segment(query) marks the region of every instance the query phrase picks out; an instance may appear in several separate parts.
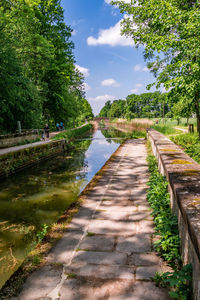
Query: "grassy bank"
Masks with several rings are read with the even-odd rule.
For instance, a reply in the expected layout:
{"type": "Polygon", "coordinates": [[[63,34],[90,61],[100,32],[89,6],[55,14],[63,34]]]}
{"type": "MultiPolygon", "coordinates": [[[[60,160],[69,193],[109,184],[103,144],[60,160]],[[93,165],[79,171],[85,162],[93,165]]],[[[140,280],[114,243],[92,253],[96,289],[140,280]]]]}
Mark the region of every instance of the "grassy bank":
{"type": "Polygon", "coordinates": [[[62,132],[61,132],[52,138],[53,140],[57,140],[64,139],[69,140],[73,139],[77,137],[79,137],[92,129],[92,125],[91,124],[87,124],[83,126],[78,128],[66,130],[62,132]]]}
{"type": "Polygon", "coordinates": [[[182,147],[187,154],[197,162],[200,163],[200,141],[197,133],[184,133],[186,134],[182,134],[175,136],[171,137],[171,140],[178,145],[182,147]]]}

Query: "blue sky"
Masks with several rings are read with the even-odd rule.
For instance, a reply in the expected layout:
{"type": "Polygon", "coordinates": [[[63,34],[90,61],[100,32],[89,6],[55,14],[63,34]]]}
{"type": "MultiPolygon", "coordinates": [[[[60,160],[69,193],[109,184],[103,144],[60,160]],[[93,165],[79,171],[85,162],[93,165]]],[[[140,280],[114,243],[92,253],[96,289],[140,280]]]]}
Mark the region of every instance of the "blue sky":
{"type": "MultiPolygon", "coordinates": [[[[146,85],[155,81],[152,74],[147,69],[143,57],[143,51],[142,47],[135,50],[133,40],[120,36],[120,21],[123,17],[118,8],[113,7],[108,3],[112,0],[62,0],[61,2],[64,9],[65,23],[71,26],[74,31],[72,37],[75,46],[74,53],[77,67],[85,75],[85,82],[86,98],[92,106],[94,114],[98,114],[100,110],[108,100],[125,99],[129,94],[134,93],[138,94],[146,92],[146,85]]],[[[123,0],[128,3],[131,0],[123,0]]]]}

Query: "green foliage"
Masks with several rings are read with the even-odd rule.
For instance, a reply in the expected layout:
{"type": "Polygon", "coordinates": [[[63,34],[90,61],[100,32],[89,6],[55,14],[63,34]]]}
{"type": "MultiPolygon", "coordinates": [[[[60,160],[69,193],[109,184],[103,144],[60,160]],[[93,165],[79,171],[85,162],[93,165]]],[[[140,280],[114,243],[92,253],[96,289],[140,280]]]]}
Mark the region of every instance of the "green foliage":
{"type": "Polygon", "coordinates": [[[157,168],[157,162],[155,156],[149,156],[148,159],[150,174],[150,179],[149,184],[150,188],[148,192],[147,198],[153,210],[154,221],[156,226],[156,232],[159,236],[159,239],[155,243],[155,247],[158,252],[168,261],[171,266],[177,267],[179,264],[181,259],[179,253],[180,241],[178,233],[178,224],[177,217],[171,213],[170,202],[170,198],[167,188],[168,184],[164,177],[160,174],[157,168]]]}
{"type": "Polygon", "coordinates": [[[190,133],[184,133],[186,134],[182,134],[175,136],[171,137],[171,140],[175,143],[182,147],[186,153],[196,161],[199,163],[200,163],[200,143],[199,138],[197,133],[194,134],[190,133]]]}
{"type": "Polygon", "coordinates": [[[36,237],[37,235],[37,242],[40,243],[43,239],[46,234],[47,234],[48,228],[49,226],[46,224],[42,224],[41,230],[37,232],[36,237]]]}
{"type": "Polygon", "coordinates": [[[126,37],[131,37],[134,41],[137,48],[141,44],[144,48],[144,57],[148,62],[148,67],[157,79],[155,83],[148,86],[150,88],[153,84],[158,88],[164,86],[166,90],[170,90],[169,95],[173,104],[180,103],[175,108],[175,115],[183,116],[183,113],[187,118],[190,113],[196,111],[197,121],[197,126],[200,137],[200,115],[199,106],[200,74],[200,24],[199,20],[200,16],[200,9],[198,1],[164,0],[134,0],[129,3],[122,1],[112,1],[112,5],[118,5],[122,13],[127,15],[122,22],[123,27],[122,32],[126,37]]]}
{"type": "Polygon", "coordinates": [[[169,293],[172,299],[187,300],[189,295],[190,297],[191,295],[191,286],[192,272],[192,268],[191,264],[188,264],[183,267],[179,270],[174,272],[158,273],[155,274],[154,281],[155,281],[157,285],[164,287],[170,286],[171,290],[169,293]]]}
{"type": "Polygon", "coordinates": [[[76,69],[73,52],[74,44],[70,41],[72,29],[64,23],[64,13],[59,0],[11,0],[9,1],[2,1],[0,9],[0,42],[1,46],[0,55],[0,99],[2,107],[0,114],[0,130],[9,132],[15,130],[17,126],[17,121],[20,120],[23,128],[41,128],[44,121],[53,126],[57,122],[63,121],[66,125],[73,121],[76,125],[81,123],[85,118],[89,119],[93,117],[92,111],[90,105],[84,97],[83,86],[83,75],[76,69]]]}
{"type": "Polygon", "coordinates": [[[111,105],[111,101],[107,101],[105,105],[101,110],[98,117],[121,118],[125,118],[129,120],[136,118],[146,118],[161,117],[163,114],[163,104],[165,113],[169,112],[169,107],[168,103],[167,94],[162,94],[159,92],[155,92],[153,93],[145,93],[138,95],[132,94],[127,96],[125,100],[115,100],[111,105]]]}
{"type": "Polygon", "coordinates": [[[68,130],[67,130],[56,135],[53,139],[56,140],[65,139],[69,140],[82,135],[83,134],[91,130],[92,129],[92,125],[90,124],[88,124],[79,128],[68,130]]]}
{"type": "Polygon", "coordinates": [[[162,133],[163,134],[167,135],[174,134],[180,131],[178,130],[177,130],[172,127],[168,125],[155,125],[151,127],[158,131],[162,133]]]}
{"type": "Polygon", "coordinates": [[[186,300],[191,292],[191,278],[192,270],[191,265],[187,265],[181,268],[180,243],[179,233],[178,228],[178,221],[176,216],[171,213],[170,202],[170,196],[167,190],[168,183],[165,179],[159,172],[157,166],[157,161],[155,157],[149,154],[148,157],[149,170],[150,172],[149,188],[147,198],[150,204],[153,211],[152,213],[156,227],[156,232],[159,238],[154,244],[156,251],[158,251],[167,262],[172,266],[175,271],[173,272],[160,273],[156,273],[154,280],[157,284],[163,287],[170,286],[170,291],[169,293],[172,298],[186,300]]]}

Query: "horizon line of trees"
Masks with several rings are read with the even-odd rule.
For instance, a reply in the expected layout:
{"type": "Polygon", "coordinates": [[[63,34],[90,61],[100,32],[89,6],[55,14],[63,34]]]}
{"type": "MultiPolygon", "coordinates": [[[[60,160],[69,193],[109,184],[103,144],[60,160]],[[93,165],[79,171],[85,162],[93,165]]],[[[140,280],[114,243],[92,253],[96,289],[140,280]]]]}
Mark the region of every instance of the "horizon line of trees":
{"type": "Polygon", "coordinates": [[[166,115],[170,115],[170,105],[167,93],[162,93],[157,91],[152,93],[143,93],[139,95],[133,94],[128,95],[124,100],[120,99],[118,100],[114,100],[111,104],[111,101],[107,101],[104,106],[101,110],[98,116],[100,117],[117,118],[124,118],[129,120],[136,118],[158,118],[162,117],[166,115]]]}
{"type": "Polygon", "coordinates": [[[0,111],[0,130],[2,133],[7,132],[13,132],[17,127],[17,121],[21,121],[22,127],[27,129],[32,128],[41,128],[47,121],[51,127],[61,121],[67,126],[78,125],[86,119],[94,118],[91,107],[85,97],[85,93],[83,87],[83,76],[75,66],[75,60],[73,52],[74,45],[70,39],[72,31],[71,27],[65,24],[64,19],[64,13],[59,0],[4,0],[0,6],[0,102],[1,106],[0,111]]]}

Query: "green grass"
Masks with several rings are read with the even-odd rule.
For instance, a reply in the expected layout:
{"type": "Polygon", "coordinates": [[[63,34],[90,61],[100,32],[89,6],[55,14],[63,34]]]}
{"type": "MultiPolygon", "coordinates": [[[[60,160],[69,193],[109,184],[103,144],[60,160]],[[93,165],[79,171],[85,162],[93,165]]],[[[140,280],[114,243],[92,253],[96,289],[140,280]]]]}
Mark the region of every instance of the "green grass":
{"type": "Polygon", "coordinates": [[[164,287],[170,287],[169,295],[174,299],[186,300],[191,298],[191,284],[192,266],[190,265],[182,266],[180,251],[180,242],[177,217],[172,214],[170,206],[170,196],[167,189],[168,183],[164,177],[159,172],[156,158],[152,155],[150,143],[148,143],[148,162],[150,175],[149,186],[150,187],[148,191],[147,198],[153,211],[152,214],[154,218],[156,233],[159,237],[154,244],[155,249],[168,263],[174,270],[174,272],[156,273],[154,280],[157,285],[164,287]]]}
{"type": "Polygon", "coordinates": [[[169,125],[165,125],[157,124],[159,125],[154,125],[150,128],[152,128],[156,130],[165,135],[177,134],[181,132],[181,131],[176,129],[169,125]]]}
{"type": "Polygon", "coordinates": [[[88,124],[82,127],[69,130],[65,130],[65,131],[60,133],[53,137],[53,140],[67,139],[68,140],[75,138],[82,135],[87,132],[91,130],[92,129],[92,125],[90,124],[88,124]]]}
{"type": "Polygon", "coordinates": [[[175,143],[183,148],[185,152],[197,162],[200,163],[200,141],[197,133],[184,133],[186,134],[182,134],[175,136],[171,137],[171,140],[175,143]]]}

